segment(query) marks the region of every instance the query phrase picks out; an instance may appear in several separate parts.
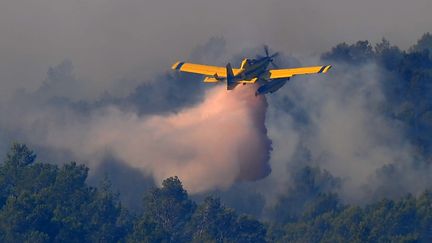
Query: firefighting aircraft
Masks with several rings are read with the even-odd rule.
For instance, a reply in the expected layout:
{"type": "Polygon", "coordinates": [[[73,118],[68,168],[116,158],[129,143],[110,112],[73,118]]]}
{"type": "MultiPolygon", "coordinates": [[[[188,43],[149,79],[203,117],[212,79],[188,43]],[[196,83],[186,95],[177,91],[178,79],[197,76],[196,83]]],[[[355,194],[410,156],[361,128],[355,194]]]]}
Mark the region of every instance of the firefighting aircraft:
{"type": "Polygon", "coordinates": [[[331,68],[332,65],[303,67],[286,69],[279,69],[277,65],[274,62],[274,58],[280,53],[269,54],[269,50],[267,46],[264,46],[265,56],[259,56],[255,59],[249,59],[247,58],[243,60],[239,69],[232,68],[229,62],[226,67],[211,66],[182,62],[178,62],[173,65],[171,69],[179,71],[205,75],[204,82],[207,83],[214,83],[222,81],[227,81],[227,90],[232,90],[239,84],[252,84],[258,82],[260,86],[254,95],[260,95],[274,92],[281,88],[291,77],[298,75],[325,73],[331,68]],[[270,63],[276,69],[267,69],[270,63]]]}

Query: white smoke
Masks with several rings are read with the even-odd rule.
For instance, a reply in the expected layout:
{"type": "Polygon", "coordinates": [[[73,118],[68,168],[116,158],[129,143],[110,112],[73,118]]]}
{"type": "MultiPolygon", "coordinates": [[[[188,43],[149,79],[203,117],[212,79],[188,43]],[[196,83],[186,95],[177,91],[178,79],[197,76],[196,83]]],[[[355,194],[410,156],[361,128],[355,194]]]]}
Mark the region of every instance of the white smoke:
{"type": "Polygon", "coordinates": [[[272,167],[279,167],[283,171],[270,176],[281,185],[287,184],[288,178],[281,175],[288,170],[298,168],[306,164],[317,166],[328,171],[333,175],[343,180],[342,187],[340,193],[345,200],[355,202],[371,199],[370,192],[376,190],[378,186],[370,183],[376,176],[377,170],[388,164],[411,160],[412,152],[397,122],[386,117],[382,110],[385,99],[380,82],[382,71],[373,63],[354,67],[337,64],[325,75],[295,78],[274,97],[270,101],[271,105],[280,103],[293,106],[288,112],[281,112],[281,107],[270,109],[268,120],[269,134],[273,141],[275,152],[272,156],[272,167]],[[298,148],[307,149],[308,153],[306,157],[298,157],[296,153],[298,148]],[[300,118],[297,110],[301,111],[304,118],[300,118]],[[289,98],[291,103],[282,103],[289,98]]]}

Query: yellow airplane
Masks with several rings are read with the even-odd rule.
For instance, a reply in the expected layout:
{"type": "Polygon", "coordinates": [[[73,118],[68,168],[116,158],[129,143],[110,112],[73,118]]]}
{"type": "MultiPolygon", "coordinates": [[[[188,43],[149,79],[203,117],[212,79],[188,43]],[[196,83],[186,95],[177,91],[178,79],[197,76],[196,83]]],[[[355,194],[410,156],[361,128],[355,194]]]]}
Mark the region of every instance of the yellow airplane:
{"type": "Polygon", "coordinates": [[[232,90],[239,84],[250,84],[258,82],[262,85],[256,91],[255,95],[260,95],[274,92],[281,88],[292,76],[299,75],[325,73],[331,68],[332,65],[303,67],[286,69],[279,69],[274,63],[274,59],[279,53],[269,54],[268,46],[264,46],[265,54],[264,58],[259,56],[255,59],[249,59],[247,58],[243,60],[239,69],[232,69],[229,62],[226,67],[211,66],[182,62],[176,62],[172,67],[173,70],[205,75],[204,82],[209,83],[213,83],[223,81],[227,81],[227,90],[232,90]],[[269,64],[271,64],[277,69],[268,69],[269,64]]]}

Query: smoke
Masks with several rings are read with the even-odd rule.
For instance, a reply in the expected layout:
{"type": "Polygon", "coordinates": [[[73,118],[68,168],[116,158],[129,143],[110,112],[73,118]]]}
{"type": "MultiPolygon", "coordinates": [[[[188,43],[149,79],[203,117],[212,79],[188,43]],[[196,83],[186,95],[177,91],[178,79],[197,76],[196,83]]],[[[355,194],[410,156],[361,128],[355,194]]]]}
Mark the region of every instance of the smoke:
{"type": "Polygon", "coordinates": [[[179,175],[191,192],[201,192],[215,188],[226,189],[236,181],[259,179],[273,171],[266,179],[236,187],[234,195],[253,191],[271,196],[286,192],[292,182],[291,174],[306,165],[318,166],[341,178],[343,182],[339,192],[344,199],[351,202],[421,191],[430,185],[430,166],[415,166],[413,152],[399,121],[393,119],[382,112],[387,99],[380,81],[394,79],[373,62],[355,65],[322,62],[316,54],[340,42],[351,42],[361,38],[377,41],[384,35],[406,49],[419,34],[430,30],[430,0],[415,0],[415,4],[400,0],[349,2],[342,0],[331,0],[325,4],[318,0],[288,1],[273,0],[269,2],[244,0],[226,1],[138,1],[134,0],[118,1],[9,1],[0,1],[0,83],[0,154],[6,152],[10,142],[16,140],[30,144],[48,162],[64,162],[71,159],[91,165],[93,175],[103,171],[100,167],[111,166],[106,158],[126,167],[125,172],[134,167],[145,176],[152,176],[158,184],[166,176],[179,175]],[[282,67],[328,64],[335,66],[328,74],[305,77],[295,77],[275,94],[268,96],[269,110],[264,98],[250,95],[252,87],[238,87],[234,92],[226,93],[221,86],[207,90],[200,77],[168,74],[164,73],[177,59],[223,66],[229,61],[234,64],[244,57],[254,57],[256,53],[262,54],[262,50],[254,47],[266,43],[278,51],[300,55],[314,55],[316,58],[280,55],[277,63],[282,67]],[[66,56],[71,60],[49,69],[45,80],[44,74],[51,64],[61,62],[66,56]],[[270,162],[270,138],[273,142],[270,162]],[[213,35],[225,37],[209,39],[213,35]],[[220,12],[229,13],[222,18],[220,12]],[[413,15],[417,18],[400,18],[413,15]],[[399,184],[393,183],[397,177],[399,184]]]}
{"type": "MultiPolygon", "coordinates": [[[[128,180],[132,177],[136,178],[127,183],[119,183],[120,194],[137,195],[131,201],[137,201],[142,196],[127,187],[142,186],[134,181],[146,181],[150,176],[157,184],[167,177],[177,174],[191,193],[204,193],[216,190],[236,205],[247,205],[254,197],[256,202],[248,211],[259,211],[262,204],[261,194],[265,196],[267,204],[271,204],[280,194],[289,193],[288,189],[294,184],[292,175],[305,166],[317,166],[341,179],[341,186],[335,189],[345,201],[359,203],[384,197],[397,197],[409,192],[418,193],[430,186],[430,165],[415,165],[415,155],[399,120],[393,119],[385,111],[388,102],[382,82],[393,78],[380,65],[366,58],[359,63],[324,61],[317,57],[295,57],[281,53],[277,62],[282,67],[292,67],[306,65],[332,64],[334,68],[325,74],[292,78],[284,87],[274,94],[267,96],[269,104],[268,111],[266,97],[254,97],[255,86],[240,86],[228,93],[223,86],[212,87],[201,83],[200,76],[166,73],[151,79],[147,77],[131,82],[139,85],[125,96],[112,96],[108,93],[94,101],[77,101],[75,93],[79,93],[85,81],[75,75],[71,62],[66,61],[50,69],[42,86],[34,92],[19,91],[7,102],[0,103],[0,112],[5,115],[0,118],[1,151],[6,151],[8,143],[14,139],[32,145],[47,162],[63,162],[70,159],[85,163],[92,168],[92,176],[97,177],[104,171],[112,172],[123,166],[123,175],[116,177],[116,181],[128,180]],[[137,170],[145,179],[137,178],[137,170]],[[232,195],[241,195],[234,200],[232,195]],[[398,184],[392,183],[398,177],[398,184]]],[[[208,63],[212,60],[219,64],[230,62],[236,65],[242,57],[252,57],[262,52],[262,48],[249,48],[227,60],[224,38],[213,38],[192,53],[192,61],[208,63]]]]}
{"type": "MultiPolygon", "coordinates": [[[[227,188],[237,181],[248,180],[256,180],[267,176],[271,171],[268,163],[271,146],[271,142],[267,135],[264,123],[267,104],[264,96],[254,97],[255,86],[238,87],[235,91],[227,92],[225,86],[217,86],[206,92],[204,102],[169,115],[156,115],[140,116],[136,113],[122,110],[115,106],[108,107],[94,111],[87,118],[56,121],[50,124],[46,134],[37,138],[29,137],[31,142],[54,149],[70,151],[75,157],[88,162],[91,167],[97,167],[103,160],[107,153],[130,166],[154,177],[157,183],[170,176],[179,176],[187,189],[192,193],[218,188],[227,188]]],[[[32,124],[43,124],[49,122],[49,118],[39,117],[32,124]]]]}
{"type": "MultiPolygon", "coordinates": [[[[291,182],[282,174],[297,170],[305,165],[318,166],[329,171],[333,175],[342,179],[342,186],[338,191],[344,200],[350,202],[362,202],[372,199],[372,194],[382,186],[376,183],[380,175],[376,172],[386,166],[396,163],[407,163],[412,160],[413,155],[411,146],[407,141],[398,121],[390,118],[384,112],[386,102],[381,81],[385,72],[373,62],[358,65],[348,65],[341,63],[328,63],[334,65],[333,69],[325,75],[312,77],[294,78],[288,85],[269,100],[274,108],[269,110],[268,122],[269,126],[269,134],[273,141],[275,153],[271,155],[273,167],[286,168],[270,177],[280,185],[286,185],[291,182]]],[[[393,195],[388,190],[386,194],[381,194],[380,197],[393,195]]],[[[412,190],[399,191],[398,195],[413,191],[412,190]]],[[[281,191],[287,190],[282,186],[281,191]]],[[[424,184],[423,189],[428,185],[424,184]]],[[[315,60],[320,63],[323,61],[315,60]]]]}
{"type": "MultiPolygon", "coordinates": [[[[255,97],[254,93],[255,87],[238,87],[235,91],[227,92],[223,86],[211,87],[201,83],[200,77],[169,72],[152,77],[142,77],[132,82],[140,85],[123,97],[114,96],[109,93],[87,100],[79,100],[75,94],[86,89],[81,85],[87,81],[76,76],[73,63],[67,60],[48,70],[47,75],[42,85],[34,91],[22,89],[13,94],[11,98],[0,103],[0,112],[5,115],[0,117],[0,144],[3,155],[12,141],[18,141],[26,143],[35,149],[43,162],[62,163],[72,160],[86,164],[92,168],[90,180],[96,184],[98,179],[109,173],[114,189],[120,190],[123,201],[138,202],[143,194],[135,193],[149,187],[148,178],[152,178],[157,184],[167,177],[176,175],[180,177],[189,191],[193,193],[214,189],[226,189],[237,181],[256,180],[270,174],[269,160],[271,147],[271,142],[266,133],[265,116],[267,105],[265,97],[255,97]],[[145,181],[144,185],[140,185],[137,181],[145,181]],[[140,172],[142,179],[136,172],[140,172]],[[132,189],[127,187],[140,187],[132,189]],[[117,171],[120,175],[112,172],[117,171]]],[[[210,59],[220,62],[225,52],[225,40],[221,38],[211,38],[208,42],[199,47],[191,54],[191,58],[204,61],[210,59]]],[[[127,203],[136,209],[136,203],[127,203]]]]}

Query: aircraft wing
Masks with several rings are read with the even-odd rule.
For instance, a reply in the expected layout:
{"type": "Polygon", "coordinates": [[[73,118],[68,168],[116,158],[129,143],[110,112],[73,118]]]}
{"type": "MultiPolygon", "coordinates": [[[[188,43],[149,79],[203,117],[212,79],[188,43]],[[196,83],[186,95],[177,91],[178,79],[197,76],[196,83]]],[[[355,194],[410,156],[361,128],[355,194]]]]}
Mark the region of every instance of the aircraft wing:
{"type": "MultiPolygon", "coordinates": [[[[172,67],[173,70],[177,70],[179,71],[192,73],[205,75],[208,76],[215,76],[215,75],[222,78],[226,78],[227,76],[226,67],[222,67],[205,65],[197,64],[182,62],[176,62],[172,67]]],[[[233,69],[234,76],[235,75],[236,75],[242,70],[240,69],[233,69]]]]}
{"type": "Polygon", "coordinates": [[[305,67],[286,69],[277,69],[269,70],[270,76],[269,78],[272,79],[285,78],[289,78],[295,75],[314,74],[321,73],[325,73],[331,68],[331,64],[326,66],[317,66],[305,67]]]}

